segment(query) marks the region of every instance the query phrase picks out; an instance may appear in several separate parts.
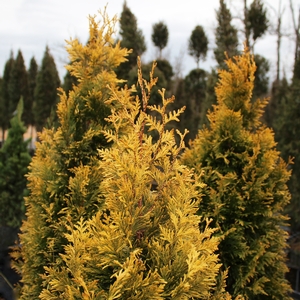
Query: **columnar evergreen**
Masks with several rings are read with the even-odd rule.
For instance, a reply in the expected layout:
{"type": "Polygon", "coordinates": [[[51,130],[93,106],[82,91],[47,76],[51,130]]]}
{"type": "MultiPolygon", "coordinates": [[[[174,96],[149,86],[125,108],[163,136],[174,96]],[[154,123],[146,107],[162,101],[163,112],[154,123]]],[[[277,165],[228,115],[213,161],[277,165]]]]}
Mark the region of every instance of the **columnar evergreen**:
{"type": "Polygon", "coordinates": [[[231,23],[232,19],[231,13],[226,4],[224,0],[220,0],[220,5],[219,9],[216,13],[218,24],[217,28],[215,29],[215,33],[216,47],[214,51],[215,58],[219,66],[220,67],[224,68],[225,64],[224,65],[225,56],[225,52],[227,53],[228,57],[232,57],[237,54],[238,41],[237,30],[231,23]]]}
{"type": "Polygon", "coordinates": [[[202,69],[193,69],[184,79],[184,86],[186,98],[185,99],[189,114],[187,114],[183,117],[187,119],[189,124],[188,129],[189,131],[188,138],[192,140],[195,138],[200,127],[200,118],[202,114],[202,111],[204,104],[206,90],[207,72],[202,69]]]}
{"type": "Polygon", "coordinates": [[[10,117],[9,108],[10,99],[9,88],[9,84],[11,76],[11,71],[13,67],[14,63],[13,53],[11,53],[10,57],[6,63],[4,68],[4,72],[3,77],[1,82],[0,93],[0,124],[2,131],[2,142],[4,141],[4,137],[5,133],[9,126],[10,117]]]}
{"type": "Polygon", "coordinates": [[[260,55],[256,54],[255,53],[254,58],[256,66],[255,77],[253,92],[253,97],[254,99],[264,97],[268,94],[269,76],[270,65],[268,60],[264,57],[260,55]]]}
{"type": "Polygon", "coordinates": [[[58,89],[60,85],[60,81],[58,73],[53,56],[52,56],[47,45],[40,69],[38,73],[37,78],[36,87],[34,93],[34,99],[33,112],[37,131],[41,132],[44,126],[45,126],[50,115],[53,110],[56,111],[56,107],[58,100],[58,89]]]}
{"type": "Polygon", "coordinates": [[[11,71],[10,78],[8,86],[9,96],[9,117],[11,118],[13,114],[16,110],[21,97],[23,98],[24,108],[23,119],[26,126],[29,122],[28,115],[30,112],[30,108],[28,104],[29,98],[29,91],[27,71],[25,65],[23,57],[21,50],[19,50],[16,58],[13,64],[11,71]]]}
{"type": "Polygon", "coordinates": [[[64,79],[62,87],[66,93],[68,95],[71,90],[73,89],[73,85],[77,85],[78,83],[77,78],[75,76],[71,75],[69,71],[67,71],[65,77],[64,75],[64,79]]]}
{"type": "Polygon", "coordinates": [[[209,126],[209,121],[207,117],[207,115],[208,111],[212,109],[213,105],[215,105],[217,101],[215,93],[215,87],[218,81],[218,77],[217,70],[213,69],[212,69],[210,73],[207,74],[206,87],[205,94],[205,98],[201,106],[202,106],[200,114],[200,121],[199,128],[201,128],[204,126],[209,126]]]}
{"type": "Polygon", "coordinates": [[[201,58],[205,60],[208,49],[208,39],[206,35],[203,27],[199,25],[197,25],[193,30],[189,39],[188,43],[188,47],[189,55],[190,55],[195,58],[197,64],[197,68],[199,68],[199,63],[201,58]]]}
{"type": "Polygon", "coordinates": [[[21,119],[23,108],[22,98],[19,102],[15,116],[11,120],[11,126],[8,132],[7,138],[3,146],[0,150],[0,226],[19,228],[25,215],[24,197],[26,193],[26,181],[25,174],[27,173],[29,164],[31,160],[28,150],[28,141],[24,141],[23,134],[27,131],[21,119]]]}
{"type": "Polygon", "coordinates": [[[34,57],[32,57],[30,61],[30,65],[28,71],[28,79],[29,91],[28,110],[29,114],[28,115],[29,124],[33,126],[34,124],[33,108],[34,100],[34,93],[36,86],[37,82],[38,66],[36,61],[34,57]]]}
{"type": "Polygon", "coordinates": [[[169,33],[166,25],[164,22],[160,21],[160,22],[154,24],[152,28],[152,36],[151,34],[152,41],[157,48],[158,46],[159,52],[159,59],[163,58],[161,56],[162,51],[166,46],[168,42],[169,33]]]}
{"type": "MultiPolygon", "coordinates": [[[[280,80],[275,80],[272,85],[271,90],[270,102],[266,108],[265,119],[268,126],[274,128],[275,134],[275,139],[277,142],[279,137],[278,134],[280,129],[282,125],[284,111],[282,109],[288,104],[287,100],[289,96],[290,86],[286,77],[284,77],[280,80]]],[[[278,149],[282,152],[280,147],[282,146],[278,144],[278,149]]]]}
{"type": "Polygon", "coordinates": [[[261,100],[251,101],[254,79],[255,63],[253,58],[246,49],[242,56],[227,60],[228,71],[222,70],[219,74],[220,78],[216,88],[217,104],[208,115],[210,128],[200,130],[197,137],[183,158],[183,162],[204,174],[202,178],[206,186],[201,189],[204,196],[199,207],[199,214],[212,219],[212,225],[218,228],[223,237],[219,247],[219,254],[224,269],[228,269],[227,285],[226,290],[234,297],[240,294],[247,299],[289,299],[288,293],[290,288],[285,279],[286,268],[285,259],[286,239],[287,235],[283,228],[287,223],[287,219],[283,214],[283,210],[289,202],[290,194],[286,184],[290,176],[287,165],[281,158],[277,150],[272,130],[264,126],[260,120],[267,101],[261,100]]]}
{"type": "Polygon", "coordinates": [[[300,54],[294,63],[294,72],[292,82],[289,86],[284,86],[285,82],[283,80],[281,86],[282,89],[282,93],[278,95],[280,100],[278,107],[277,118],[275,125],[276,133],[276,137],[278,142],[278,146],[284,158],[287,159],[291,156],[293,159],[292,172],[292,176],[289,182],[289,186],[292,196],[291,204],[288,210],[291,217],[292,231],[297,233],[300,229],[300,215],[299,217],[300,209],[299,205],[300,197],[300,185],[299,187],[300,171],[299,143],[300,125],[300,54]]]}
{"type": "Polygon", "coordinates": [[[165,126],[171,121],[177,121],[182,109],[165,114],[168,106],[175,98],[165,98],[165,90],[160,91],[162,105],[148,106],[151,90],[155,82],[152,69],[149,82],[142,79],[140,65],[138,81],[142,91],[142,100],[132,96],[132,91],[127,89],[120,91],[113,89],[113,96],[109,101],[119,110],[113,110],[108,120],[113,126],[114,130],[104,131],[108,141],[112,141],[113,145],[110,149],[100,150],[101,159],[98,172],[103,173],[104,178],[101,184],[102,195],[104,199],[104,205],[94,217],[87,221],[81,220],[76,224],[70,223],[66,236],[69,243],[65,248],[65,254],[61,256],[64,263],[61,269],[55,266],[46,269],[50,281],[41,294],[41,299],[118,299],[122,300],[133,299],[139,300],[154,299],[231,299],[224,293],[222,285],[217,288],[216,279],[220,266],[215,252],[219,239],[210,237],[215,230],[208,227],[208,221],[204,220],[206,226],[200,233],[198,226],[200,219],[196,214],[200,198],[197,188],[201,184],[198,177],[190,170],[179,163],[178,157],[184,146],[183,139],[185,135],[178,132],[181,141],[179,147],[176,146],[174,131],[168,131],[165,126]],[[155,130],[159,137],[155,143],[147,133],[155,130]],[[148,114],[147,110],[154,111],[160,115],[160,121],[148,114]]]}
{"type": "Polygon", "coordinates": [[[261,37],[266,33],[268,28],[269,22],[267,18],[267,11],[262,0],[253,0],[249,8],[247,5],[247,0],[244,0],[244,28],[246,43],[249,48],[253,51],[254,45],[257,39],[261,37]]]}
{"type": "Polygon", "coordinates": [[[128,6],[125,0],[123,5],[123,9],[119,20],[120,26],[121,46],[132,51],[129,56],[127,61],[119,66],[117,70],[118,77],[121,78],[127,79],[129,71],[136,66],[137,57],[142,55],[146,50],[146,45],[144,36],[142,32],[138,27],[137,19],[128,6]]]}
{"type": "MultiPolygon", "coordinates": [[[[65,264],[61,255],[65,252],[64,248],[68,242],[65,234],[69,225],[76,224],[79,220],[91,217],[102,207],[104,201],[100,188],[102,177],[98,167],[99,154],[97,150],[110,145],[101,133],[106,123],[105,119],[111,111],[105,103],[111,96],[111,91],[107,86],[114,87],[119,83],[113,70],[124,60],[128,52],[121,49],[119,43],[115,44],[112,36],[116,19],[110,20],[105,15],[101,27],[94,18],[90,18],[90,35],[88,45],[83,45],[76,39],[69,41],[67,48],[72,63],[67,67],[71,74],[77,77],[79,84],[71,91],[67,97],[64,91],[60,88],[60,100],[57,112],[59,120],[59,125],[57,129],[44,129],[40,136],[40,141],[37,145],[36,152],[31,164],[28,179],[29,196],[25,198],[27,220],[22,224],[20,239],[22,247],[19,252],[14,255],[20,259],[17,267],[22,276],[22,284],[20,299],[39,299],[40,292],[49,284],[45,275],[45,267],[59,268],[65,264]]],[[[52,59],[46,50],[39,78],[56,78],[56,73],[53,69],[49,69],[47,62],[52,59]]],[[[48,95],[54,96],[54,84],[48,82],[52,88],[48,95]]],[[[43,101],[51,98],[36,98],[37,103],[41,105],[43,101]]],[[[37,91],[43,93],[42,86],[38,82],[37,91]]]]}

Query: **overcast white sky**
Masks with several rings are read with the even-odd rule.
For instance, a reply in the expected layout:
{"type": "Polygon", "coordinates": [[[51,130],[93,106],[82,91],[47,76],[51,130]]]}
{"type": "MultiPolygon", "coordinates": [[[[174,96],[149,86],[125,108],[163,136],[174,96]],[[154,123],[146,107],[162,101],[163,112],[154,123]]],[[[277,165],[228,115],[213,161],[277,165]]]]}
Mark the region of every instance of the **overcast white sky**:
{"type": "MultiPolygon", "coordinates": [[[[32,55],[36,58],[38,64],[40,65],[45,50],[45,46],[48,45],[57,65],[61,78],[65,75],[64,65],[68,62],[67,55],[64,49],[66,39],[77,37],[84,43],[88,37],[88,15],[94,15],[108,3],[107,10],[110,16],[120,15],[124,0],[0,0],[0,76],[2,76],[5,63],[9,57],[11,49],[16,57],[18,49],[22,51],[27,68],[32,55]]],[[[167,24],[169,31],[169,41],[166,49],[162,53],[173,65],[179,60],[182,64],[182,71],[184,76],[192,69],[196,67],[194,60],[188,55],[187,48],[188,39],[195,26],[199,24],[203,26],[209,38],[209,51],[206,61],[200,66],[209,71],[215,64],[213,57],[214,40],[213,33],[217,23],[215,13],[219,6],[219,0],[127,0],[127,4],[138,20],[138,26],[142,31],[146,39],[147,51],[142,58],[145,62],[155,59],[156,51],[151,41],[152,25],[159,21],[163,21],[167,24]]],[[[276,60],[276,37],[269,34],[258,42],[255,48],[255,52],[261,54],[271,61],[271,70],[275,72],[276,60]]],[[[282,67],[289,76],[293,64],[294,42],[288,38],[282,38],[282,67]]],[[[292,32],[292,20],[289,5],[289,0],[281,0],[284,8],[283,28],[287,32],[292,32]]],[[[230,8],[233,15],[242,14],[242,6],[243,0],[227,0],[226,2],[230,8]]],[[[271,5],[277,10],[279,0],[265,0],[269,10],[271,22],[276,22],[276,14],[271,5]]],[[[296,12],[300,5],[300,0],[293,0],[296,12]]],[[[236,26],[242,28],[241,23],[235,19],[236,26]]],[[[244,37],[240,34],[241,42],[244,37]]]]}

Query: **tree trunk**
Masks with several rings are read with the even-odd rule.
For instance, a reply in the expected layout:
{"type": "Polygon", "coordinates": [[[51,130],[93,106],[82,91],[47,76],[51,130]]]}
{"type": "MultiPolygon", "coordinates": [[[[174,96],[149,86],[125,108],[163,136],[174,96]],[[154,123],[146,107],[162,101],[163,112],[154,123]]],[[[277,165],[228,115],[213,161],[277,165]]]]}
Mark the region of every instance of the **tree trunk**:
{"type": "Polygon", "coordinates": [[[290,7],[292,15],[292,19],[295,33],[295,44],[296,42],[295,49],[295,62],[297,61],[298,55],[299,38],[300,22],[300,10],[299,8],[298,17],[298,24],[296,24],[294,9],[293,5],[292,0],[290,0],[290,7]]]}
{"type": "Polygon", "coordinates": [[[281,40],[282,36],[281,31],[281,20],[283,12],[283,10],[281,13],[281,0],[279,2],[278,16],[276,32],[277,36],[277,59],[276,76],[276,81],[279,82],[280,78],[280,58],[281,60],[280,54],[281,40]]]}
{"type": "Polygon", "coordinates": [[[247,0],[244,0],[244,18],[245,34],[245,39],[246,45],[249,49],[250,47],[250,33],[248,23],[248,15],[247,0]]]}

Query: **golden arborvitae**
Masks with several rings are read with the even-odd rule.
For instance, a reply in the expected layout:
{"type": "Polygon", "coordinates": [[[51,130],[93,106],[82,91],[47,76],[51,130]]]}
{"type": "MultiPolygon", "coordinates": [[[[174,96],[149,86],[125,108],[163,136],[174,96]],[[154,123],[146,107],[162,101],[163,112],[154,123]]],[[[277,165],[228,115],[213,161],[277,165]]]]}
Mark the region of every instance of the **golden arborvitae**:
{"type": "Polygon", "coordinates": [[[112,88],[113,95],[107,104],[120,108],[113,110],[107,121],[112,124],[113,130],[104,131],[108,142],[113,141],[112,148],[99,150],[101,157],[98,173],[103,174],[104,178],[100,187],[105,203],[96,215],[87,221],[81,220],[76,224],[70,222],[66,236],[69,244],[65,246],[65,252],[61,257],[64,262],[60,267],[54,266],[46,268],[49,285],[42,292],[41,299],[134,299],[138,300],[155,299],[231,299],[224,293],[223,278],[217,288],[217,279],[220,266],[216,253],[219,239],[211,236],[215,230],[210,228],[208,220],[202,220],[206,225],[200,233],[198,226],[201,218],[196,215],[200,198],[198,190],[202,185],[197,175],[179,162],[178,157],[184,146],[183,139],[185,134],[178,133],[181,141],[180,146],[176,146],[174,130],[166,131],[166,125],[171,121],[177,121],[183,109],[167,113],[167,106],[173,102],[173,98],[166,99],[164,90],[160,91],[162,106],[148,106],[151,88],[155,83],[151,73],[149,82],[143,80],[139,66],[139,84],[141,88],[142,100],[132,97],[132,89],[117,90],[112,88]],[[148,133],[156,130],[158,138],[155,142],[148,133]],[[155,118],[149,111],[155,112],[160,118],[155,118]]]}
{"type": "Polygon", "coordinates": [[[224,269],[228,268],[228,274],[226,290],[233,296],[241,295],[248,299],[289,299],[289,292],[290,288],[285,278],[286,268],[285,259],[286,239],[287,235],[283,228],[286,224],[287,219],[282,213],[285,206],[289,203],[290,195],[286,184],[290,176],[286,163],[281,159],[274,140],[274,135],[271,129],[267,128],[259,121],[268,100],[252,100],[255,65],[253,58],[246,48],[242,55],[226,61],[229,71],[220,71],[220,79],[216,88],[217,104],[208,115],[210,122],[210,127],[199,132],[190,149],[186,151],[183,157],[183,162],[200,172],[204,172],[202,179],[206,186],[201,190],[204,195],[199,208],[199,214],[213,219],[212,225],[220,229],[218,234],[224,235],[219,247],[220,258],[224,269]]]}
{"type": "Polygon", "coordinates": [[[38,299],[43,287],[47,286],[47,278],[43,276],[44,268],[53,266],[58,267],[64,263],[61,256],[67,243],[65,236],[67,224],[92,217],[103,203],[103,198],[99,188],[102,176],[98,169],[99,154],[98,149],[109,146],[102,132],[106,124],[105,119],[110,113],[110,107],[104,102],[112,96],[108,85],[115,89],[118,83],[114,70],[125,58],[128,53],[127,49],[123,49],[112,40],[116,18],[110,19],[103,13],[103,20],[100,24],[96,22],[94,16],[89,19],[90,33],[89,42],[85,45],[81,44],[77,39],[69,41],[67,47],[71,63],[68,67],[70,73],[78,78],[78,85],[70,92],[68,97],[61,89],[60,100],[57,113],[59,120],[59,125],[57,129],[44,130],[40,136],[40,143],[37,143],[36,153],[32,161],[28,178],[28,186],[30,194],[25,200],[27,211],[27,219],[22,226],[20,238],[21,246],[20,252],[14,255],[20,259],[20,264],[16,266],[22,275],[21,299],[38,299]]]}

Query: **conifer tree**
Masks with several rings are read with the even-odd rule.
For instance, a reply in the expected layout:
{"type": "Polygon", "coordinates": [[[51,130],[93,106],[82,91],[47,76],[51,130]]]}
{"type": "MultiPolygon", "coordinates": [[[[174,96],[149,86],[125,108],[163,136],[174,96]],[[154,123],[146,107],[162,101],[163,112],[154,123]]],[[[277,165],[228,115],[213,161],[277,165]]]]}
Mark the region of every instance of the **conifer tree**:
{"type": "Polygon", "coordinates": [[[300,188],[299,184],[300,174],[299,168],[300,164],[300,158],[298,153],[299,149],[300,117],[299,113],[300,109],[300,55],[299,55],[294,64],[294,71],[292,81],[292,83],[288,86],[281,85],[285,93],[281,95],[281,100],[279,105],[277,122],[275,123],[276,137],[278,142],[278,146],[284,158],[287,159],[292,156],[293,160],[292,171],[292,176],[289,182],[289,186],[292,196],[291,202],[288,211],[291,218],[292,232],[298,232],[300,229],[299,205],[300,197],[300,188]]]}
{"type": "MultiPolygon", "coordinates": [[[[238,38],[237,29],[231,24],[232,20],[232,15],[224,0],[220,0],[219,4],[220,4],[219,8],[216,12],[216,15],[218,24],[215,30],[215,39],[216,47],[214,50],[214,55],[216,60],[218,64],[218,69],[226,69],[226,65],[225,60],[226,57],[232,57],[238,54],[238,38]]],[[[206,89],[205,98],[203,102],[201,111],[199,129],[204,125],[209,126],[209,122],[207,116],[208,110],[212,109],[212,106],[216,104],[216,98],[214,89],[218,79],[218,76],[216,71],[212,69],[210,73],[207,76],[206,89]]]]}
{"type": "MultiPolygon", "coordinates": [[[[157,69],[162,72],[163,76],[164,77],[166,81],[166,85],[164,87],[167,91],[169,97],[172,93],[174,84],[173,78],[174,74],[173,68],[169,61],[166,59],[157,59],[156,61],[157,69]]],[[[160,79],[159,80],[160,82],[160,79]]]]}
{"type": "Polygon", "coordinates": [[[207,74],[206,85],[205,96],[204,100],[202,104],[202,108],[200,114],[200,121],[199,128],[201,128],[204,126],[209,126],[209,121],[207,117],[208,110],[212,110],[213,106],[217,103],[217,101],[215,93],[215,87],[218,81],[218,75],[216,70],[212,69],[210,73],[207,74]]]}
{"type": "Polygon", "coordinates": [[[167,82],[170,83],[174,74],[172,65],[171,65],[169,61],[164,59],[158,59],[157,61],[156,59],[157,68],[163,73],[165,78],[166,78],[167,82]]]}
{"type": "MultiPolygon", "coordinates": [[[[282,127],[283,123],[282,124],[283,119],[282,117],[284,113],[284,109],[285,105],[287,105],[290,92],[290,86],[286,77],[285,76],[280,80],[275,80],[272,85],[271,89],[271,93],[270,100],[266,108],[265,119],[268,126],[274,129],[275,135],[275,139],[277,142],[279,137],[278,135],[278,131],[282,127]]],[[[280,147],[282,145],[278,145],[278,148],[281,152],[283,154],[280,147]]]]}
{"type": "Polygon", "coordinates": [[[1,84],[0,93],[0,124],[2,131],[2,142],[4,142],[4,138],[5,132],[8,129],[9,125],[10,118],[9,107],[10,100],[9,89],[9,83],[11,76],[11,71],[14,64],[14,59],[12,51],[10,57],[8,60],[5,65],[4,70],[3,76],[1,84]]]}
{"type": "Polygon", "coordinates": [[[267,12],[261,0],[254,0],[251,4],[248,12],[248,16],[247,16],[250,28],[251,28],[253,41],[255,42],[257,38],[261,37],[266,31],[268,27],[267,12]]]}
{"type": "Polygon", "coordinates": [[[253,98],[255,99],[259,97],[265,97],[268,93],[269,79],[268,74],[270,69],[270,65],[268,60],[264,57],[258,54],[254,54],[254,58],[256,66],[255,77],[253,92],[253,98]]]}
{"type": "Polygon", "coordinates": [[[225,56],[225,52],[227,53],[228,57],[232,57],[238,54],[237,46],[238,48],[238,42],[237,29],[231,24],[232,18],[230,11],[227,7],[224,0],[220,0],[220,5],[219,9],[216,13],[218,25],[215,31],[216,49],[215,47],[214,52],[215,58],[220,68],[224,68],[226,65],[224,64],[225,56]]]}
{"type": "Polygon", "coordinates": [[[163,58],[161,56],[162,51],[166,46],[168,42],[169,33],[166,25],[164,22],[160,21],[160,22],[154,24],[152,28],[152,36],[151,34],[152,41],[157,48],[158,46],[159,52],[159,59],[163,58]]]}
{"type": "Polygon", "coordinates": [[[29,90],[27,72],[21,50],[19,50],[16,58],[12,67],[10,77],[8,88],[9,94],[9,117],[11,118],[13,114],[16,110],[21,97],[23,98],[24,108],[23,116],[22,117],[26,127],[29,123],[29,119],[28,115],[30,114],[31,109],[29,106],[29,90]]]}
{"type": "Polygon", "coordinates": [[[65,77],[64,76],[64,81],[62,86],[67,95],[68,95],[71,90],[73,89],[73,85],[77,85],[78,83],[77,78],[75,76],[71,75],[69,71],[67,71],[65,77]]]}
{"type": "Polygon", "coordinates": [[[267,11],[262,1],[260,0],[255,0],[251,3],[250,8],[247,5],[247,0],[244,0],[244,23],[246,43],[249,48],[253,51],[254,45],[257,39],[263,36],[266,32],[268,28],[268,24],[267,11]]]}
{"type": "Polygon", "coordinates": [[[35,102],[34,100],[33,110],[36,128],[37,132],[41,132],[44,126],[45,126],[50,115],[52,110],[56,111],[56,107],[58,100],[58,89],[60,85],[60,81],[58,73],[54,59],[50,52],[48,45],[45,51],[40,69],[37,75],[37,80],[35,89],[34,94],[35,102]]]}
{"type": "Polygon", "coordinates": [[[197,64],[197,68],[191,71],[177,87],[176,96],[182,98],[177,102],[180,106],[182,102],[186,107],[186,111],[182,118],[182,124],[179,126],[183,126],[190,131],[186,137],[186,141],[194,139],[199,128],[202,105],[204,101],[206,86],[206,81],[207,75],[205,70],[199,68],[199,62],[201,58],[205,59],[207,53],[208,47],[208,40],[206,35],[202,26],[198,25],[192,32],[190,37],[188,46],[189,54],[195,58],[197,64]]]}
{"type": "Polygon", "coordinates": [[[243,55],[227,60],[228,71],[223,70],[219,72],[220,79],[216,87],[217,104],[209,114],[210,128],[200,130],[190,149],[184,154],[183,162],[201,172],[205,172],[202,179],[206,186],[201,190],[204,196],[199,207],[199,214],[213,219],[212,225],[217,227],[223,238],[219,246],[219,255],[224,269],[229,268],[226,289],[234,298],[239,294],[247,299],[289,299],[289,286],[285,278],[287,268],[285,263],[286,233],[283,226],[287,224],[287,219],[283,214],[283,210],[289,202],[290,196],[287,186],[287,181],[290,176],[286,163],[281,159],[276,147],[272,130],[264,126],[260,121],[267,100],[261,100],[251,101],[254,80],[255,64],[254,59],[246,49],[243,55]]]}
{"type": "Polygon", "coordinates": [[[65,248],[65,254],[61,257],[66,264],[60,269],[55,266],[46,269],[49,279],[49,285],[42,291],[41,300],[58,299],[135,299],[139,300],[156,299],[231,299],[224,293],[222,285],[217,289],[216,279],[219,269],[218,259],[214,252],[217,248],[218,239],[210,237],[214,231],[207,226],[200,233],[198,226],[200,219],[196,214],[200,195],[196,189],[201,184],[198,177],[190,170],[179,162],[178,157],[184,146],[183,140],[184,134],[179,133],[181,142],[177,148],[173,130],[168,131],[165,126],[172,120],[177,121],[182,109],[167,114],[168,106],[175,98],[165,98],[165,90],[160,91],[162,105],[148,105],[151,90],[155,82],[152,69],[149,82],[142,79],[140,65],[138,81],[142,91],[142,100],[132,96],[132,91],[126,89],[121,91],[113,89],[113,95],[109,102],[120,109],[113,110],[108,119],[115,129],[104,132],[107,140],[113,142],[111,149],[99,150],[102,159],[99,163],[99,171],[103,171],[104,178],[101,184],[105,203],[102,209],[88,221],[81,220],[76,224],[68,226],[69,231],[66,235],[69,243],[65,248]],[[155,143],[148,133],[155,130],[160,137],[155,143]],[[160,121],[148,114],[146,110],[155,111],[161,116],[160,121]]]}
{"type": "Polygon", "coordinates": [[[123,5],[123,9],[119,20],[120,26],[121,46],[128,49],[132,51],[128,57],[127,61],[121,64],[117,70],[118,77],[121,78],[127,79],[128,75],[131,69],[136,66],[137,57],[142,55],[146,50],[146,46],[145,39],[142,32],[138,27],[137,19],[130,9],[127,5],[126,0],[125,0],[123,5]]]}
{"type": "Polygon", "coordinates": [[[174,106],[177,109],[182,106],[186,106],[185,112],[180,119],[180,123],[173,125],[177,128],[181,130],[187,128],[189,131],[184,140],[188,143],[196,137],[198,131],[206,121],[205,120],[205,116],[207,111],[215,101],[214,91],[211,87],[213,83],[211,74],[202,69],[193,69],[186,77],[180,80],[175,93],[176,99],[174,106]]]}
{"type": "Polygon", "coordinates": [[[34,57],[32,57],[30,61],[30,65],[28,71],[28,77],[29,93],[28,108],[29,115],[28,113],[29,124],[33,126],[34,124],[33,109],[34,97],[34,93],[36,86],[37,82],[38,66],[36,61],[34,57]]]}
{"type": "Polygon", "coordinates": [[[197,68],[199,68],[199,62],[201,58],[205,60],[208,48],[208,39],[202,26],[198,25],[197,25],[192,32],[190,37],[189,40],[188,46],[189,54],[190,55],[195,58],[197,64],[197,68]]]}
{"type": "Polygon", "coordinates": [[[204,69],[194,69],[185,77],[184,82],[185,93],[187,97],[187,101],[186,106],[190,105],[189,109],[191,113],[190,116],[186,115],[185,118],[187,118],[189,122],[188,128],[189,132],[188,139],[192,140],[195,138],[200,127],[200,116],[202,115],[202,111],[205,98],[206,89],[207,73],[204,69]]]}
{"type": "MultiPolygon", "coordinates": [[[[72,63],[66,67],[71,74],[77,77],[79,83],[68,95],[60,88],[60,99],[57,112],[59,120],[58,128],[44,129],[40,136],[40,141],[37,145],[35,155],[30,166],[28,177],[29,196],[24,199],[27,209],[26,214],[27,218],[21,228],[20,242],[23,248],[14,254],[15,258],[21,260],[15,265],[22,276],[21,300],[38,299],[42,290],[48,283],[44,276],[46,266],[59,268],[64,263],[61,256],[64,252],[64,247],[68,242],[65,236],[67,225],[76,224],[81,218],[85,219],[91,217],[103,205],[103,199],[99,188],[102,176],[98,169],[98,162],[99,158],[98,149],[110,146],[101,132],[106,124],[105,118],[110,114],[110,108],[104,103],[111,95],[108,85],[113,88],[118,82],[114,69],[124,60],[128,52],[120,48],[120,43],[115,43],[112,38],[116,19],[110,20],[105,14],[101,27],[94,17],[89,19],[89,41],[85,46],[76,39],[69,41],[67,48],[72,63]]],[[[50,70],[42,67],[41,74],[53,75],[50,70]]],[[[45,60],[51,59],[47,50],[43,66],[47,65],[45,60]]]]}
{"type": "Polygon", "coordinates": [[[31,160],[28,150],[28,141],[23,141],[23,134],[27,131],[21,119],[23,108],[23,102],[21,98],[17,107],[17,112],[11,120],[11,126],[9,130],[7,138],[3,146],[0,150],[0,226],[19,228],[25,215],[25,209],[23,197],[26,195],[26,181],[25,174],[27,173],[27,169],[31,160]]]}

